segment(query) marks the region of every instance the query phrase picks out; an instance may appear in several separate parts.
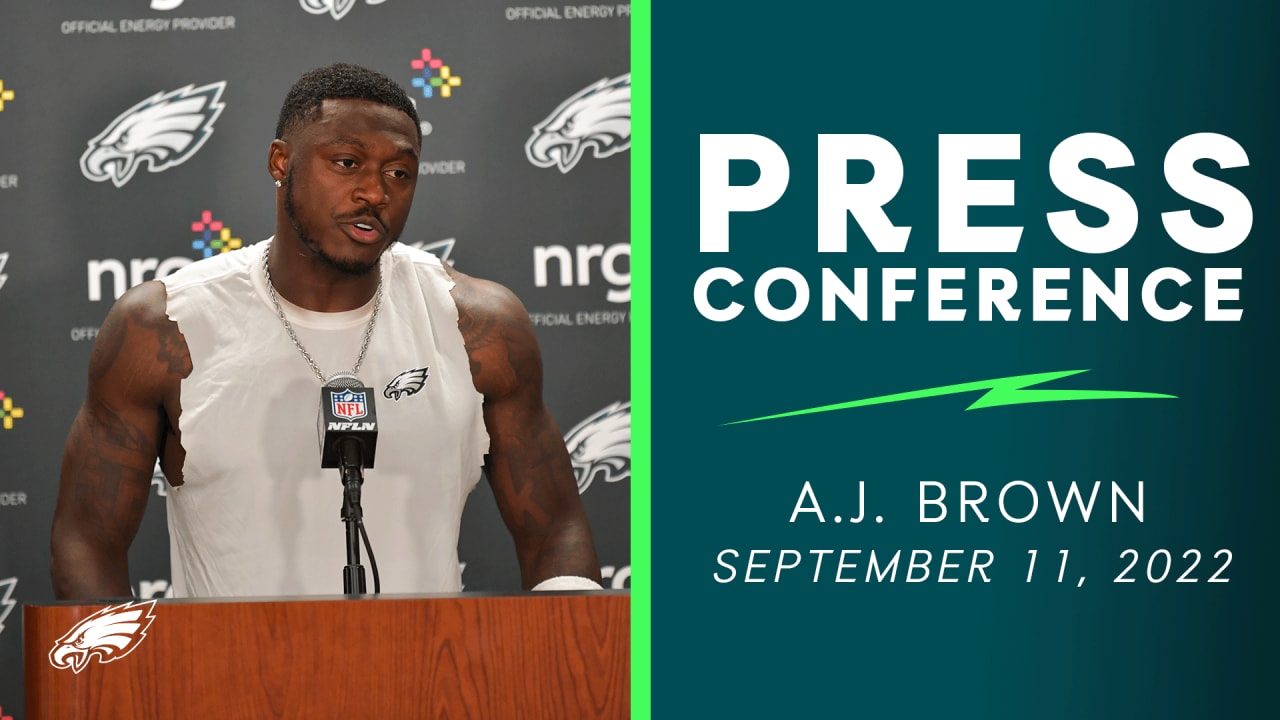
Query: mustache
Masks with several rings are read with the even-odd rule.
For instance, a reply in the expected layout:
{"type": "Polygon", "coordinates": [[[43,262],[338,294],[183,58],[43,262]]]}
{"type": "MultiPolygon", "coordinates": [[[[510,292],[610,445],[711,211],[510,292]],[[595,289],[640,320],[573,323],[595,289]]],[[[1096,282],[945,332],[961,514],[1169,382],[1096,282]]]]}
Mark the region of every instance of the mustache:
{"type": "Polygon", "coordinates": [[[374,221],[380,230],[387,232],[387,224],[374,208],[370,207],[356,212],[338,216],[334,219],[341,223],[352,222],[362,222],[370,220],[374,221]]]}
{"type": "Polygon", "coordinates": [[[371,209],[361,210],[356,213],[349,213],[345,215],[338,215],[337,219],[339,223],[356,223],[362,220],[374,220],[384,232],[387,227],[387,222],[378,214],[378,210],[371,209]]]}

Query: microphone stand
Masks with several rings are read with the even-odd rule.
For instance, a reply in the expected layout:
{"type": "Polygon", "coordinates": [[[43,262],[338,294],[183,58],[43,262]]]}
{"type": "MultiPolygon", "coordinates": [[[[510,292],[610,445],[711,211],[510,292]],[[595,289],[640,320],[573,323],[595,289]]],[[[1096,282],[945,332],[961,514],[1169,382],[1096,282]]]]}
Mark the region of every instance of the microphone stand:
{"type": "Polygon", "coordinates": [[[343,571],[344,594],[366,594],[365,570],[360,560],[360,538],[359,527],[362,520],[361,489],[363,481],[362,466],[360,459],[362,445],[358,439],[351,437],[341,439],[339,448],[341,476],[344,489],[341,517],[345,524],[346,532],[347,563],[343,571]]]}

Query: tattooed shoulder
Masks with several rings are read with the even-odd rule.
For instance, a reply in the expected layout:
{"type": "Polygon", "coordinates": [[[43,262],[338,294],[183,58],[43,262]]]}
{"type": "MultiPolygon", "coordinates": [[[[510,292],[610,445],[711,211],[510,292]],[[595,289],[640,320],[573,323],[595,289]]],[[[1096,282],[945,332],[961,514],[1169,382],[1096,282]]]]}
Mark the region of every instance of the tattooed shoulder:
{"type": "Polygon", "coordinates": [[[451,292],[458,311],[458,325],[470,356],[497,341],[496,326],[492,312],[486,307],[484,289],[481,281],[461,273],[451,268],[447,268],[448,274],[455,284],[451,292]]]}
{"type": "Polygon", "coordinates": [[[459,315],[458,323],[471,366],[472,376],[478,390],[487,396],[503,396],[528,382],[541,380],[541,361],[531,321],[523,305],[510,290],[498,283],[470,277],[450,268],[449,275],[455,281],[452,292],[459,315]]]}
{"type": "Polygon", "coordinates": [[[150,386],[164,394],[167,389],[176,387],[176,382],[190,374],[192,367],[191,358],[185,339],[174,322],[167,317],[165,287],[161,282],[152,281],[138,286],[125,293],[111,310],[100,331],[90,361],[90,378],[96,382],[119,373],[132,379],[134,385],[140,389],[150,386]]]}

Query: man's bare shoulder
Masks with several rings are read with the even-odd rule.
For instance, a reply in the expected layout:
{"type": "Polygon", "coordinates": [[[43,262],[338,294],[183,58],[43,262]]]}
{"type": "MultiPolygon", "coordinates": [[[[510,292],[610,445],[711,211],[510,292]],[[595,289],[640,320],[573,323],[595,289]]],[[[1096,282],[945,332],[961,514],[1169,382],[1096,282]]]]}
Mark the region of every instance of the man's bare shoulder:
{"type": "Polygon", "coordinates": [[[111,314],[119,314],[132,319],[144,320],[153,323],[166,318],[167,291],[163,282],[156,280],[150,280],[128,289],[116,302],[111,309],[111,314]]]}
{"type": "Polygon", "coordinates": [[[452,293],[461,313],[464,309],[471,316],[490,318],[495,320],[510,319],[528,319],[527,312],[518,297],[502,284],[492,281],[468,275],[446,264],[444,266],[447,274],[454,283],[452,293]]]}
{"type": "Polygon", "coordinates": [[[541,384],[541,357],[533,327],[526,310],[516,295],[500,283],[470,276],[446,265],[446,271],[455,284],[451,292],[459,313],[459,325],[471,365],[472,374],[477,390],[489,397],[504,397],[531,383],[541,384]]]}
{"type": "Polygon", "coordinates": [[[93,383],[105,378],[125,380],[138,390],[163,391],[191,372],[191,358],[185,341],[174,322],[166,315],[167,295],[165,285],[158,281],[148,281],[128,290],[112,307],[99,332],[90,360],[90,378],[93,383]]]}

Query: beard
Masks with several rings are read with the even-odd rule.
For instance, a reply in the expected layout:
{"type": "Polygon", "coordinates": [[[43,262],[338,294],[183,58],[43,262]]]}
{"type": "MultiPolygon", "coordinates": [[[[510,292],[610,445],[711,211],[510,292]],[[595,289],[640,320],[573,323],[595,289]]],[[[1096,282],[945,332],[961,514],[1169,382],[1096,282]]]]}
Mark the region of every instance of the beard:
{"type": "MultiPolygon", "coordinates": [[[[326,252],[301,223],[297,214],[293,191],[293,171],[291,167],[285,178],[285,197],[284,208],[292,228],[303,245],[324,265],[347,275],[356,276],[367,276],[378,268],[381,255],[369,263],[356,260],[338,258],[326,252]]],[[[398,240],[398,236],[391,238],[383,252],[398,240]]]]}

